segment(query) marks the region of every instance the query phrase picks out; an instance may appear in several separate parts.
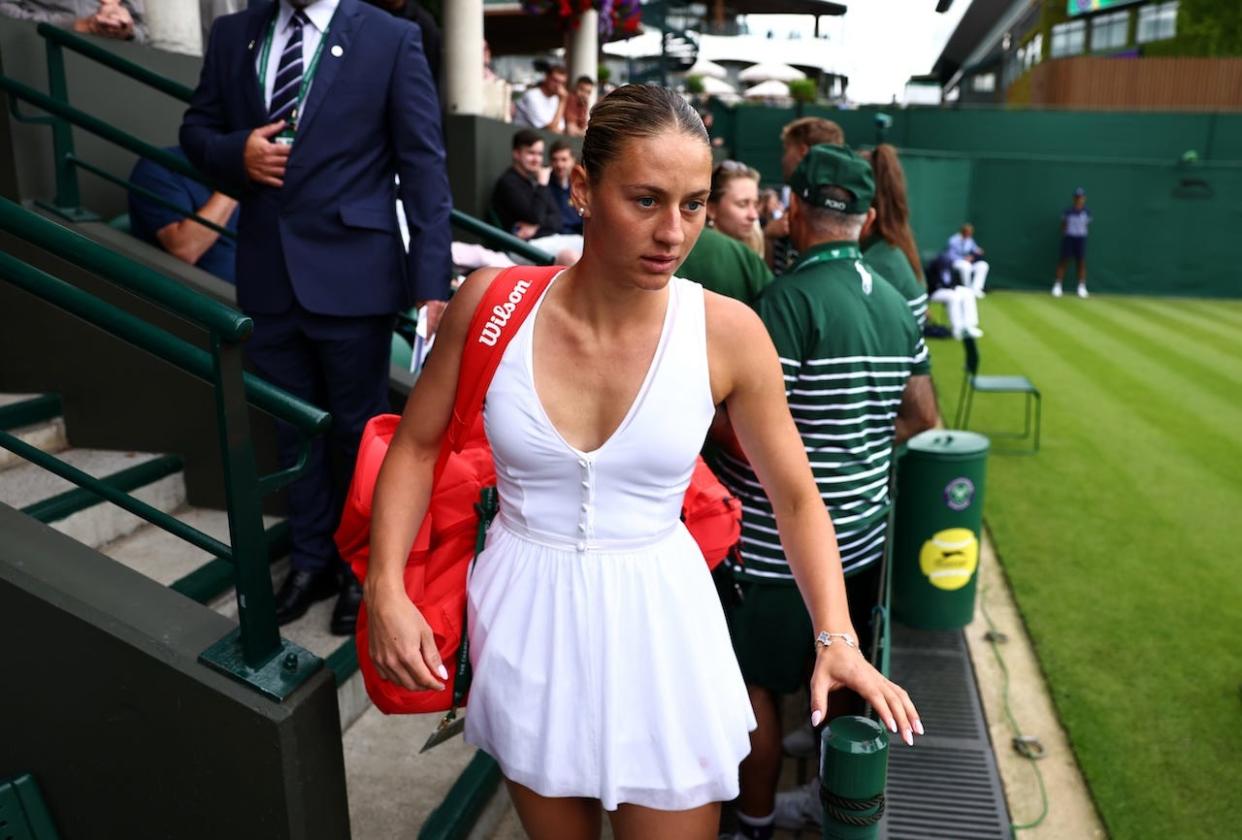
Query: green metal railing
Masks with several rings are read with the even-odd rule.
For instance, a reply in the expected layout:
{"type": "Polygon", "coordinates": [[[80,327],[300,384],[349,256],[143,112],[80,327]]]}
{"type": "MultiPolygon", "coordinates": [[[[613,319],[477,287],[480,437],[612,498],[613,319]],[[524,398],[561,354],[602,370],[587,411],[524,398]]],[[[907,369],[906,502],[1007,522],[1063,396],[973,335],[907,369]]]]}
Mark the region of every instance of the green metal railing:
{"type": "Polygon", "coordinates": [[[204,550],[233,564],[240,627],[202,653],[203,662],[250,684],[276,699],[282,699],[322,665],[321,659],[282,639],[276,625],[266,537],[261,516],[261,499],[299,476],[306,466],[312,437],[326,430],[331,418],[324,412],[243,371],[241,345],[254,329],[251,319],[156,272],[123,257],[8,200],[0,199],[0,229],[38,248],[54,254],[198,326],[209,335],[210,352],[6,253],[0,253],[0,278],[212,385],[223,465],[231,544],[226,544],[35,447],[8,432],[0,431],[1,446],[204,550]],[[294,466],[267,476],[259,476],[250,437],[248,411],[251,404],[297,428],[302,440],[301,456],[294,466]]]}

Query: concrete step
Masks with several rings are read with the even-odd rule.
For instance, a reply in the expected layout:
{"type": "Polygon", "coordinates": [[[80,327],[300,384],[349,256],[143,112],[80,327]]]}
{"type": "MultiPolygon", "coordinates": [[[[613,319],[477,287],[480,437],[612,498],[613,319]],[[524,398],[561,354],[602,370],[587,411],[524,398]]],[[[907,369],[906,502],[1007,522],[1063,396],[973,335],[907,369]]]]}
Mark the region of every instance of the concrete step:
{"type": "MultiPolygon", "coordinates": [[[[27,444],[48,453],[57,454],[68,448],[63,418],[58,417],[51,420],[7,430],[27,444]]],[[[6,449],[0,448],[0,473],[28,462],[20,456],[6,449]]],[[[0,482],[6,480],[0,476],[0,482]]]]}
{"type": "MultiPolygon", "coordinates": [[[[437,746],[426,754],[419,751],[440,720],[441,714],[387,716],[372,706],[344,736],[344,751],[352,836],[356,840],[386,840],[399,837],[415,837],[434,809],[440,805],[476,753],[460,736],[437,746]]],[[[501,821],[512,807],[502,789],[491,800],[468,837],[478,840],[491,837],[512,836],[495,833],[501,821]]]]}
{"type": "MultiPolygon", "coordinates": [[[[9,468],[0,475],[0,502],[31,513],[56,529],[93,548],[98,548],[145,526],[145,521],[110,503],[91,498],[80,504],[74,504],[75,485],[35,464],[23,461],[20,465],[9,468]]],[[[145,466],[156,468],[154,474],[163,476],[129,491],[132,495],[162,511],[171,512],[185,504],[186,493],[183,476],[179,470],[171,472],[162,465],[173,463],[156,454],[135,452],[70,448],[57,453],[60,459],[92,476],[100,478],[114,476],[145,466]]]]}
{"type": "MultiPolygon", "coordinates": [[[[164,585],[171,585],[214,559],[213,555],[160,528],[148,524],[130,534],[103,547],[102,553],[164,585]]],[[[224,511],[182,506],[172,513],[176,519],[228,544],[229,540],[228,514],[224,511]]],[[[264,517],[264,527],[271,527],[279,520],[275,517],[264,517]]]]}
{"type": "MultiPolygon", "coordinates": [[[[27,444],[43,451],[55,454],[68,448],[63,418],[59,412],[59,400],[48,395],[28,394],[0,394],[0,429],[9,432],[27,444]]],[[[23,458],[4,448],[0,448],[0,472],[27,463],[23,458]]]]}

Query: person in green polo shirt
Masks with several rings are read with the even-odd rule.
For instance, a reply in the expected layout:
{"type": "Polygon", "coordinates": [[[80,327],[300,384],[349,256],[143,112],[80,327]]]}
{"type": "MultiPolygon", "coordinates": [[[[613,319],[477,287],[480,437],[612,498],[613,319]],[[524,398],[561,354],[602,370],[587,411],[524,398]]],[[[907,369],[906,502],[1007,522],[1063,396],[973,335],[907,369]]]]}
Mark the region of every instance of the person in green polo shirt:
{"type": "MultiPolygon", "coordinates": [[[[771,282],[756,307],[775,344],[783,368],[789,408],[803,440],[817,484],[835,526],[854,627],[866,628],[876,599],[890,503],[888,480],[893,445],[934,424],[936,412],[921,332],[902,294],[863,263],[858,241],[863,225],[873,218],[874,182],[869,164],[845,146],[818,145],[811,148],[791,176],[790,232],[800,256],[792,270],[771,282]]],[[[800,690],[814,655],[815,633],[778,539],[775,511],[742,453],[724,442],[712,455],[717,475],[743,503],[742,563],[732,569],[742,597],[729,611],[730,632],[759,726],[751,737],[752,752],[741,765],[739,811],[741,838],[760,840],[771,836],[781,757],[779,696],[800,690]]]]}
{"type": "Polygon", "coordinates": [[[928,288],[923,281],[919,253],[909,221],[909,204],[905,177],[895,147],[889,144],[881,144],[863,156],[870,161],[875,182],[874,219],[863,228],[862,239],[865,263],[886,279],[902,294],[915,317],[921,330],[925,326],[928,303],[928,288]]]}
{"type": "Polygon", "coordinates": [[[708,227],[704,227],[696,244],[678,270],[678,276],[697,282],[709,290],[754,306],[761,292],[772,281],[772,273],[762,258],[739,241],[708,227]]]}

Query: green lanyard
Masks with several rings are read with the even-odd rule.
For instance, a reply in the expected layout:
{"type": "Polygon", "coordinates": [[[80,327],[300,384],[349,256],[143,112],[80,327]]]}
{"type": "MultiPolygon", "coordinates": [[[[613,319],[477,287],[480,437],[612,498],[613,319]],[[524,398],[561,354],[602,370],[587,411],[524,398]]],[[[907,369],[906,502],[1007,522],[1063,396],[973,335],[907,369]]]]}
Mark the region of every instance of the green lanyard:
{"type": "Polygon", "coordinates": [[[825,249],[800,260],[790,271],[797,271],[816,263],[852,259],[857,260],[862,258],[862,254],[857,244],[845,244],[825,249]]]}
{"type": "MultiPolygon", "coordinates": [[[[331,23],[335,16],[335,11],[332,18],[322,34],[318,45],[312,57],[310,65],[303,74],[297,100],[297,104],[291,117],[291,128],[295,128],[310,85],[316,72],[321,56],[331,28],[331,23]]],[[[274,38],[279,13],[273,19],[271,23],[261,51],[259,67],[259,84],[261,96],[266,100],[266,82],[271,49],[274,38]]]]}

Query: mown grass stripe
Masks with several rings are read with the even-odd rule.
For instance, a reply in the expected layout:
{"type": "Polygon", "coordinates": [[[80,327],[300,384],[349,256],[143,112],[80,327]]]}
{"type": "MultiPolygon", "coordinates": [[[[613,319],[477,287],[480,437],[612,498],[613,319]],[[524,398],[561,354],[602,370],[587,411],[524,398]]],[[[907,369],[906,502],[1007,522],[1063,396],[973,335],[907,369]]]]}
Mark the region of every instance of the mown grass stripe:
{"type": "Polygon", "coordinates": [[[1194,300],[1180,302],[1185,310],[1235,328],[1242,329],[1242,305],[1234,301],[1214,300],[1194,300]]]}
{"type": "Polygon", "coordinates": [[[1069,318],[1076,321],[1086,329],[1098,332],[1102,340],[1106,335],[1112,339],[1103,349],[1113,355],[1128,353],[1161,379],[1152,381],[1173,400],[1183,398],[1188,402],[1209,402],[1206,418],[1217,425],[1223,424],[1231,436],[1242,423],[1242,404],[1235,400],[1221,399],[1218,395],[1228,390],[1228,379],[1242,384],[1242,368],[1233,371],[1232,366],[1212,366],[1200,356],[1196,356],[1168,343],[1158,341],[1160,335],[1122,323],[1131,316],[1110,307],[1088,311],[1076,308],[1063,313],[1069,318]]]}
{"type": "Polygon", "coordinates": [[[1152,321],[1164,324],[1170,329],[1191,337],[1199,344],[1211,346],[1218,352],[1242,360],[1242,343],[1239,339],[1240,331],[1235,327],[1224,325],[1178,307],[1171,307],[1165,302],[1159,302],[1148,299],[1126,299],[1118,302],[1118,307],[1124,311],[1140,313],[1152,321]]]}
{"type": "MultiPolygon", "coordinates": [[[[1028,373],[1046,394],[1045,445],[1039,456],[1028,459],[990,458],[986,515],[1053,692],[1053,697],[1112,836],[1212,838],[1233,833],[1242,803],[1242,727],[1212,726],[1210,737],[1194,737],[1207,721],[1231,721],[1237,714],[1237,675],[1242,672],[1242,647],[1236,643],[1237,627],[1242,626],[1242,581],[1231,524],[1242,501],[1242,484],[1203,469],[1215,447],[1194,423],[1204,408],[1195,402],[1178,407],[1171,417],[1148,411],[1149,389],[1132,387],[1133,373],[1116,388],[1117,364],[1098,346],[1119,340],[1082,327],[1055,307],[1030,306],[1022,296],[1000,293],[985,300],[983,358],[986,373],[1028,373]]],[[[942,409],[951,415],[960,379],[961,346],[946,341],[935,348],[938,391],[949,396],[942,409]]],[[[996,423],[1005,406],[984,402],[976,410],[982,424],[996,423]]],[[[1111,299],[1093,299],[1088,306],[1107,309],[1111,299]]]]}
{"type": "Polygon", "coordinates": [[[1150,344],[1164,352],[1172,352],[1194,360],[1202,367],[1242,382],[1242,340],[1236,336],[1231,340],[1203,337],[1201,329],[1160,317],[1149,309],[1116,306],[1103,309],[1099,316],[1129,328],[1138,336],[1144,338],[1136,345],[1150,344]]]}
{"type": "Polygon", "coordinates": [[[1074,317],[1071,313],[1052,311],[1045,301],[1026,300],[1017,303],[1029,324],[1032,320],[1043,334],[1055,339],[1057,345],[1073,352],[1072,357],[1083,363],[1093,361],[1097,372],[1095,387],[1114,396],[1120,402],[1130,406],[1134,417],[1141,417],[1164,432],[1165,446],[1177,449],[1226,482],[1236,481],[1235,461],[1242,459],[1242,443],[1234,432],[1236,425],[1220,433],[1203,428],[1203,422],[1217,422],[1211,411],[1187,414],[1185,408],[1201,401],[1219,403],[1213,394],[1196,389],[1188,395],[1174,377],[1153,369],[1147,378],[1137,374],[1139,354],[1124,355],[1124,349],[1097,329],[1075,330],[1061,327],[1055,316],[1074,317]]]}

